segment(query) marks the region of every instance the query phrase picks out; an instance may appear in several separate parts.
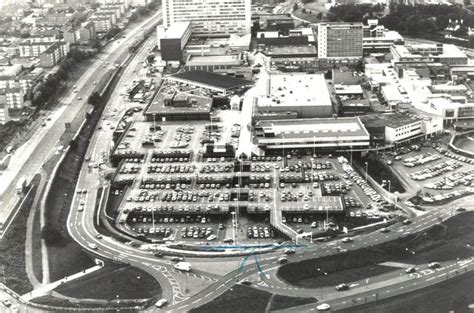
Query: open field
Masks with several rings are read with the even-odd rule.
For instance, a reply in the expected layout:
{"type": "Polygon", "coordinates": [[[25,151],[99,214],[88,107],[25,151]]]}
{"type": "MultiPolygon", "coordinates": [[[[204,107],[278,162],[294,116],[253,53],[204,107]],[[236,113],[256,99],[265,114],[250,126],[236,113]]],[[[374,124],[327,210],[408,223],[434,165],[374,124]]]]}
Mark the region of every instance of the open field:
{"type": "Polygon", "coordinates": [[[389,261],[403,262],[413,264],[421,264],[436,261],[445,261],[473,256],[474,252],[471,246],[474,242],[474,213],[468,212],[458,215],[439,225],[434,226],[421,234],[413,234],[401,239],[367,248],[351,251],[336,255],[287,264],[279,268],[278,273],[279,277],[291,284],[307,287],[333,286],[342,283],[346,283],[363,279],[370,275],[376,275],[385,272],[382,266],[377,266],[377,264],[389,261]],[[323,271],[316,271],[315,266],[319,267],[323,271]],[[329,273],[326,277],[323,272],[329,273]]]}
{"type": "Polygon", "coordinates": [[[95,299],[110,300],[121,299],[146,299],[151,298],[160,294],[161,290],[159,285],[153,277],[142,271],[131,267],[112,265],[108,265],[102,269],[76,280],[60,286],[54,290],[66,296],[82,299],[95,299]]]}
{"type": "Polygon", "coordinates": [[[26,228],[27,218],[33,202],[37,187],[39,176],[35,176],[32,180],[32,189],[25,201],[17,216],[14,220],[4,238],[0,242],[0,264],[4,271],[5,276],[1,278],[1,281],[5,283],[11,289],[20,294],[26,293],[32,290],[32,287],[26,274],[25,265],[25,250],[26,228]]]}
{"type": "Polygon", "coordinates": [[[198,308],[191,310],[192,313],[233,312],[251,312],[255,313],[266,312],[266,309],[275,310],[283,309],[295,306],[316,302],[317,298],[290,297],[278,295],[270,293],[242,285],[234,285],[233,287],[217,298],[210,302],[198,308]]]}
{"type": "Polygon", "coordinates": [[[428,312],[432,313],[459,312],[470,312],[467,307],[470,304],[474,303],[474,294],[471,287],[474,286],[474,276],[472,274],[463,275],[445,282],[411,293],[367,305],[360,306],[353,308],[337,311],[343,313],[376,313],[380,312],[389,313],[407,312],[414,313],[424,313],[428,312]]]}

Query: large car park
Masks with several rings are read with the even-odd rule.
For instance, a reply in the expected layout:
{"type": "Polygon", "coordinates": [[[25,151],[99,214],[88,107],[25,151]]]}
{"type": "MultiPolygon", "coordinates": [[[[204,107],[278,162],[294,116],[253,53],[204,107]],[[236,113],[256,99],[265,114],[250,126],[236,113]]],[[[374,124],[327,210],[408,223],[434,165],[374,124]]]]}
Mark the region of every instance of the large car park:
{"type": "MultiPolygon", "coordinates": [[[[240,132],[240,125],[236,123],[226,126],[217,113],[212,115],[212,121],[166,122],[134,120],[126,130],[117,146],[126,149],[116,149],[111,155],[117,166],[113,188],[114,195],[122,199],[118,209],[117,226],[140,238],[201,242],[210,241],[221,242],[230,238],[235,224],[236,240],[252,242],[264,240],[274,240],[282,235],[271,223],[271,213],[281,210],[282,222],[299,232],[311,232],[332,229],[340,229],[354,221],[376,222],[390,214],[391,206],[354,168],[346,158],[306,151],[291,150],[279,155],[253,156],[237,161],[235,155],[237,136],[240,132]],[[141,137],[147,137],[154,145],[143,145],[141,137]],[[236,224],[231,214],[236,211],[236,224]]],[[[226,115],[233,114],[226,110],[226,115]]]]}

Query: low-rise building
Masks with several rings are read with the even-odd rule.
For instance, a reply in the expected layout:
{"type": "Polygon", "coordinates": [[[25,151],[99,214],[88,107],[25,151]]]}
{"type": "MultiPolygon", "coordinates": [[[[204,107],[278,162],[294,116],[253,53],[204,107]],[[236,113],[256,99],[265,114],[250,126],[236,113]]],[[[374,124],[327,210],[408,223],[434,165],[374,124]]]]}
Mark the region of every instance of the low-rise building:
{"type": "Polygon", "coordinates": [[[261,114],[266,113],[285,112],[296,112],[298,118],[330,117],[333,113],[333,108],[328,88],[323,74],[289,73],[271,73],[266,83],[266,95],[255,98],[255,103],[254,112],[261,114]]]}
{"type": "Polygon", "coordinates": [[[104,33],[110,30],[112,27],[113,26],[112,21],[110,18],[111,17],[99,16],[94,16],[89,19],[94,25],[95,31],[98,33],[104,33]]]}
{"type": "Polygon", "coordinates": [[[379,25],[377,19],[370,19],[367,21],[368,25],[364,25],[363,48],[364,54],[372,53],[389,52],[391,45],[395,44],[400,45],[404,45],[404,38],[397,32],[386,29],[383,25],[379,25]]]}
{"type": "Polygon", "coordinates": [[[267,150],[298,149],[314,149],[318,151],[328,151],[356,149],[365,149],[369,148],[369,144],[370,136],[358,117],[353,118],[330,118],[296,119],[260,121],[255,124],[255,137],[257,145],[262,149],[267,150]]]}
{"type": "Polygon", "coordinates": [[[65,56],[64,51],[60,42],[55,42],[47,49],[40,54],[40,63],[42,67],[48,68],[53,67],[61,61],[65,56]]]}
{"type": "Polygon", "coordinates": [[[359,117],[371,136],[371,143],[375,145],[392,144],[397,144],[419,138],[427,138],[439,133],[443,130],[443,123],[441,118],[422,114],[416,114],[412,112],[406,112],[404,113],[374,114],[359,117]]]}
{"type": "Polygon", "coordinates": [[[213,55],[205,56],[189,55],[186,61],[184,68],[185,71],[197,71],[195,70],[204,71],[208,71],[212,72],[216,69],[230,69],[234,67],[241,67],[245,62],[240,54],[238,55],[213,55]]]}
{"type": "Polygon", "coordinates": [[[390,51],[393,57],[392,64],[403,63],[418,63],[416,62],[432,63],[436,62],[451,65],[463,65],[468,63],[468,58],[464,52],[454,45],[450,44],[424,44],[402,45],[391,45],[390,51]]]}
{"type": "Polygon", "coordinates": [[[89,21],[82,24],[79,30],[79,40],[82,42],[88,42],[95,39],[97,36],[95,27],[95,23],[93,21],[89,21]]]}

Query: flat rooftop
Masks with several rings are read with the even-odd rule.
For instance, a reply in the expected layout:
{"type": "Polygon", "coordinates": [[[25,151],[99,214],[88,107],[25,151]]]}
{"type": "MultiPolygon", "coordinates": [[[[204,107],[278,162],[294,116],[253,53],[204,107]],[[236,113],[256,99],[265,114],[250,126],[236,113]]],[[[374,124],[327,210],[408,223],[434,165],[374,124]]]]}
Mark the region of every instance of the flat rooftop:
{"type": "Polygon", "coordinates": [[[6,66],[0,66],[0,77],[9,76],[13,76],[18,75],[21,71],[22,69],[22,65],[18,64],[12,64],[14,65],[6,66]]]}
{"type": "Polygon", "coordinates": [[[270,46],[266,48],[263,52],[265,55],[274,56],[297,55],[312,55],[316,56],[317,54],[317,49],[315,46],[311,45],[289,45],[287,46],[270,46]]]}
{"type": "Polygon", "coordinates": [[[290,73],[292,74],[272,74],[270,77],[270,88],[269,97],[259,97],[259,106],[313,106],[332,106],[331,100],[328,88],[323,74],[290,73]]]}
{"type": "Polygon", "coordinates": [[[417,44],[415,45],[394,45],[393,48],[401,57],[412,57],[429,56],[436,57],[467,58],[466,54],[462,51],[456,46],[451,44],[442,44],[442,53],[432,53],[432,51],[435,51],[437,47],[436,44],[417,44]]]}
{"type": "Polygon", "coordinates": [[[360,116],[360,119],[365,126],[370,127],[384,127],[384,126],[392,128],[397,128],[417,122],[422,120],[421,118],[417,117],[412,114],[402,113],[391,113],[387,114],[376,114],[360,116]]]}
{"type": "Polygon", "coordinates": [[[212,65],[241,65],[241,61],[239,57],[239,55],[215,55],[203,56],[191,55],[186,62],[186,66],[212,65]]]}
{"type": "Polygon", "coordinates": [[[146,110],[146,114],[148,115],[168,113],[178,114],[195,113],[206,113],[211,112],[212,98],[204,96],[186,93],[182,93],[177,90],[172,84],[165,82],[162,86],[160,91],[157,94],[146,110]],[[175,98],[186,97],[189,102],[194,102],[194,104],[187,106],[178,107],[174,106],[165,106],[165,98],[174,94],[176,91],[175,98]]]}
{"type": "Polygon", "coordinates": [[[186,31],[190,26],[190,22],[178,22],[171,24],[166,31],[163,37],[163,39],[179,39],[183,37],[186,31]]]}
{"type": "Polygon", "coordinates": [[[349,107],[361,107],[359,108],[366,107],[371,107],[370,102],[368,99],[352,100],[348,99],[350,100],[342,100],[342,104],[344,108],[349,107]]]}
{"type": "Polygon", "coordinates": [[[300,119],[261,121],[258,123],[263,129],[265,133],[273,133],[275,138],[291,137],[306,138],[343,137],[351,136],[370,136],[358,117],[349,117],[347,118],[322,118],[300,119]]]}
{"type": "Polygon", "coordinates": [[[246,80],[230,76],[217,74],[212,72],[202,71],[189,71],[176,74],[171,77],[177,78],[181,80],[189,81],[190,84],[195,83],[206,85],[214,86],[220,88],[226,89],[230,89],[248,85],[253,84],[253,82],[246,80]]]}

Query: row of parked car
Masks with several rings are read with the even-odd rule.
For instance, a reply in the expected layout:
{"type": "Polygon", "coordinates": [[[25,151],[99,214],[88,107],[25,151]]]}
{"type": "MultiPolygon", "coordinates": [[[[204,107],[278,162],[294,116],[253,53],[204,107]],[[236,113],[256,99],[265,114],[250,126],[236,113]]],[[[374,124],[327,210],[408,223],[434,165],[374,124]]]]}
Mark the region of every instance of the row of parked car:
{"type": "Polygon", "coordinates": [[[195,169],[195,165],[150,165],[149,167],[148,165],[147,173],[172,173],[194,173],[195,169]]]}
{"type": "Polygon", "coordinates": [[[137,174],[139,171],[141,167],[142,166],[122,166],[118,172],[120,174],[137,174]]]}
{"type": "Polygon", "coordinates": [[[413,167],[425,164],[431,162],[441,159],[441,156],[433,154],[420,154],[413,157],[407,158],[403,160],[403,165],[407,167],[413,167]]]}
{"type": "Polygon", "coordinates": [[[177,183],[171,182],[173,183],[168,183],[162,182],[164,183],[154,182],[155,183],[149,182],[142,182],[140,185],[140,189],[157,189],[172,190],[176,190],[178,189],[183,190],[188,189],[190,188],[190,184],[181,183],[177,183]]]}
{"type": "Polygon", "coordinates": [[[210,165],[206,164],[198,171],[201,173],[217,173],[232,172],[233,166],[232,164],[214,165],[210,165]]]}
{"type": "Polygon", "coordinates": [[[424,185],[425,188],[431,189],[435,189],[440,190],[438,189],[448,190],[452,189],[456,186],[460,185],[469,186],[473,186],[474,174],[474,170],[470,170],[466,172],[461,172],[455,173],[438,181],[424,185]]]}
{"type": "Polygon", "coordinates": [[[154,157],[149,160],[153,163],[179,163],[177,162],[184,163],[189,162],[190,158],[188,157],[154,157]]]}
{"type": "Polygon", "coordinates": [[[313,196],[313,193],[310,189],[307,194],[305,194],[301,191],[297,192],[299,193],[288,191],[283,191],[281,194],[281,198],[279,199],[283,202],[289,202],[291,201],[296,202],[300,200],[305,201],[309,201],[311,200],[313,196]]]}
{"type": "Polygon", "coordinates": [[[169,227],[149,227],[144,226],[140,227],[132,227],[131,230],[139,234],[150,235],[154,235],[164,237],[169,237],[173,233],[173,229],[169,227]]]}
{"type": "Polygon", "coordinates": [[[456,161],[448,160],[449,161],[442,162],[419,171],[413,172],[415,173],[410,173],[409,176],[414,180],[423,180],[438,176],[450,171],[452,171],[462,166],[462,164],[461,163],[456,161]]]}
{"type": "Polygon", "coordinates": [[[355,171],[351,165],[347,163],[342,163],[342,167],[345,173],[360,187],[366,195],[372,199],[372,201],[376,202],[380,204],[385,204],[386,202],[382,197],[381,195],[376,192],[373,188],[369,186],[365,179],[364,179],[355,171]]]}
{"type": "Polygon", "coordinates": [[[447,156],[454,159],[459,160],[459,161],[471,164],[474,164],[474,159],[465,157],[464,156],[455,154],[448,151],[446,153],[445,151],[445,156],[447,156]]]}
{"type": "Polygon", "coordinates": [[[212,228],[208,227],[196,227],[192,226],[188,228],[184,226],[181,230],[181,238],[187,238],[200,239],[205,238],[209,241],[213,240],[217,238],[213,233],[213,232],[212,228]]]}
{"type": "Polygon", "coordinates": [[[202,224],[211,223],[211,218],[199,215],[195,216],[189,216],[191,215],[185,216],[156,216],[154,217],[148,214],[142,213],[135,213],[129,216],[129,220],[133,223],[155,223],[159,224],[178,223],[200,223],[202,224]]]}
{"type": "Polygon", "coordinates": [[[250,167],[250,172],[269,172],[271,171],[273,166],[272,166],[269,164],[258,164],[252,163],[250,167]]]}
{"type": "Polygon", "coordinates": [[[335,195],[346,194],[350,189],[351,188],[343,183],[325,183],[322,185],[322,189],[323,195],[335,195]]]}
{"type": "Polygon", "coordinates": [[[262,227],[254,226],[252,227],[248,227],[247,232],[247,237],[250,238],[272,238],[275,236],[274,231],[269,229],[269,227],[262,227]]]}

